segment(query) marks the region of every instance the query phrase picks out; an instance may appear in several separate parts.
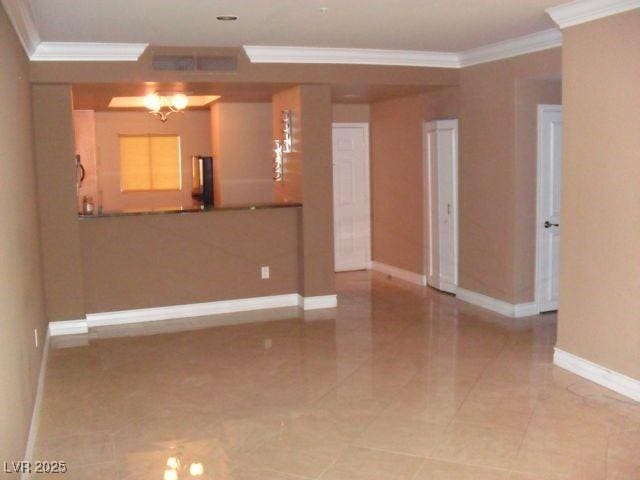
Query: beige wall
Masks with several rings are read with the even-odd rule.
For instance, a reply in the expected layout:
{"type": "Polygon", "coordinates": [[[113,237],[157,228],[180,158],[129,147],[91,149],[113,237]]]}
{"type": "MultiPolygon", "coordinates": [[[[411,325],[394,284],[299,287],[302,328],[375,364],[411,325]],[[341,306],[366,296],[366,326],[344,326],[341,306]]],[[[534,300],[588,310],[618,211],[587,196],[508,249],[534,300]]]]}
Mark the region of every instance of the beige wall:
{"type": "Polygon", "coordinates": [[[93,218],[80,221],[87,311],[90,313],[165,306],[293,293],[298,293],[298,227],[300,207],[237,211],[218,211],[178,214],[147,215],[106,218],[93,218]],[[262,281],[259,270],[262,265],[270,267],[270,279],[262,281]]]}
{"type": "Polygon", "coordinates": [[[529,223],[523,227],[521,223],[519,205],[527,205],[526,209],[531,209],[531,186],[535,186],[535,176],[529,179],[526,188],[522,188],[519,179],[526,181],[519,166],[520,158],[532,162],[534,157],[530,152],[519,156],[516,150],[517,141],[516,124],[518,99],[517,90],[518,82],[527,79],[559,78],[561,70],[561,57],[559,48],[461,69],[459,156],[459,285],[463,288],[511,303],[523,300],[533,300],[530,285],[530,271],[524,288],[520,283],[518,269],[525,270],[532,268],[531,260],[535,254],[531,249],[531,231],[526,243],[530,248],[518,246],[518,238],[531,228],[529,223]]]}
{"type": "Polygon", "coordinates": [[[300,228],[300,293],[305,296],[318,296],[335,294],[334,274],[332,147],[332,118],[331,91],[329,85],[304,85],[289,89],[274,95],[272,103],[273,109],[273,133],[275,138],[283,139],[281,123],[282,110],[287,109],[292,111],[293,152],[285,154],[284,180],[276,183],[276,198],[281,201],[303,201],[303,207],[300,228]]]}
{"type": "MultiPolygon", "coordinates": [[[[0,71],[0,89],[6,93],[3,103],[5,113],[0,118],[0,172],[0,277],[3,286],[0,290],[0,327],[3,339],[0,354],[0,461],[23,460],[32,412],[46,331],[36,198],[35,191],[36,187],[33,155],[30,87],[28,81],[28,61],[2,7],[0,7],[0,56],[2,60],[0,71]],[[34,346],[34,329],[38,329],[39,349],[34,346]]],[[[4,474],[7,479],[18,477],[4,474]]]]}
{"type": "Polygon", "coordinates": [[[372,255],[374,260],[416,273],[424,273],[424,221],[422,127],[424,121],[446,118],[455,118],[459,109],[457,88],[447,88],[427,94],[374,103],[371,107],[371,173],[372,205],[372,255]]]}
{"type": "Polygon", "coordinates": [[[217,189],[216,198],[218,204],[259,203],[266,203],[274,201],[274,183],[272,179],[272,103],[214,103],[211,108],[211,125],[217,189]]]}
{"type": "Polygon", "coordinates": [[[564,117],[560,295],[558,330],[558,348],[640,380],[640,279],[638,259],[640,248],[640,11],[636,10],[570,28],[564,31],[563,52],[563,82],[564,117]]]}
{"type": "Polygon", "coordinates": [[[138,209],[150,207],[189,206],[194,203],[191,196],[192,176],[191,155],[211,155],[211,132],[209,111],[187,111],[182,113],[172,115],[166,122],[162,122],[156,117],[144,112],[96,112],[95,117],[96,143],[99,166],[99,186],[104,210],[138,209]],[[121,193],[120,188],[120,153],[119,134],[171,134],[180,136],[182,168],[182,190],[174,192],[137,192],[121,193]]]}
{"type": "Polygon", "coordinates": [[[539,104],[562,104],[561,92],[562,88],[561,80],[524,79],[516,81],[516,132],[515,143],[516,159],[515,182],[516,194],[514,239],[514,303],[532,302],[535,298],[535,258],[536,250],[537,178],[537,108],[539,104]]]}
{"type": "Polygon", "coordinates": [[[332,121],[335,123],[367,123],[370,121],[371,109],[369,104],[333,104],[332,109],[332,121]]]}
{"type": "Polygon", "coordinates": [[[42,248],[46,305],[48,321],[81,319],[85,316],[77,212],[77,200],[71,88],[67,85],[32,85],[34,133],[39,214],[42,248]]]}

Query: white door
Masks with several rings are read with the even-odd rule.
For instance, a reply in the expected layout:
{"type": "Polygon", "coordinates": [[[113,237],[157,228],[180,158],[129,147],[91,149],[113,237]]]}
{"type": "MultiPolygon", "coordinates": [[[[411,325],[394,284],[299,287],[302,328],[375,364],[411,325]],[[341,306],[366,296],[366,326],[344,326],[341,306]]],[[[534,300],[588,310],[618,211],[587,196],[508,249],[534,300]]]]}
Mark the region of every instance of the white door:
{"type": "Polygon", "coordinates": [[[426,208],[427,216],[425,238],[428,238],[427,273],[427,282],[430,286],[448,292],[455,293],[458,280],[458,225],[457,214],[458,120],[441,120],[427,123],[424,128],[425,182],[425,191],[428,199],[426,208]]]}
{"type": "Polygon", "coordinates": [[[562,118],[562,107],[558,105],[538,105],[538,204],[536,290],[536,299],[539,311],[543,312],[557,310],[558,305],[559,279],[559,262],[561,187],[562,118]]]}
{"type": "Polygon", "coordinates": [[[371,255],[370,221],[369,138],[368,124],[345,124],[335,123],[333,127],[333,180],[334,214],[335,271],[343,271],[368,269],[371,255]]]}

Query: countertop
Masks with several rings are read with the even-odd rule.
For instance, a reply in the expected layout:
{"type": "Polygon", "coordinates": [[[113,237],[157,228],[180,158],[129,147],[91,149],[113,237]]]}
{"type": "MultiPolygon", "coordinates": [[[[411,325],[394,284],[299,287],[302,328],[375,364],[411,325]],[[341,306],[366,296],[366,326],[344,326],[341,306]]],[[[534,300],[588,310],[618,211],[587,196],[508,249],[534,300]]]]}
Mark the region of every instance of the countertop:
{"type": "Polygon", "coordinates": [[[153,215],[176,214],[193,213],[223,211],[244,210],[253,210],[279,208],[301,207],[302,203],[260,203],[256,204],[229,204],[217,206],[209,206],[207,207],[199,205],[179,206],[151,207],[138,209],[106,210],[100,213],[90,214],[85,214],[79,213],[78,218],[84,220],[89,219],[128,216],[153,215]]]}

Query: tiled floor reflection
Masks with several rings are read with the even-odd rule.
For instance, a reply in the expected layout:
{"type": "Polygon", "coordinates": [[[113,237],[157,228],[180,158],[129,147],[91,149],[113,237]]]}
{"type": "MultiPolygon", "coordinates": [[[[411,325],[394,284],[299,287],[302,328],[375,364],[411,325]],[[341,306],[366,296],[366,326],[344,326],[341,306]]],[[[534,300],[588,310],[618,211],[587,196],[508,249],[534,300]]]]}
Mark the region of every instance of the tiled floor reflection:
{"type": "Polygon", "coordinates": [[[50,353],[36,458],[68,461],[69,471],[63,479],[150,480],[201,478],[211,480],[280,480],[313,479],[333,480],[640,479],[640,405],[551,365],[556,326],[554,314],[512,321],[435,292],[364,272],[337,275],[340,308],[304,314],[296,308],[224,316],[229,326],[213,328],[213,317],[92,330],[90,337],[56,338],[50,353]],[[205,474],[195,478],[188,473],[191,464],[201,463],[205,474]],[[165,473],[170,456],[181,461],[176,473],[165,473]]]}

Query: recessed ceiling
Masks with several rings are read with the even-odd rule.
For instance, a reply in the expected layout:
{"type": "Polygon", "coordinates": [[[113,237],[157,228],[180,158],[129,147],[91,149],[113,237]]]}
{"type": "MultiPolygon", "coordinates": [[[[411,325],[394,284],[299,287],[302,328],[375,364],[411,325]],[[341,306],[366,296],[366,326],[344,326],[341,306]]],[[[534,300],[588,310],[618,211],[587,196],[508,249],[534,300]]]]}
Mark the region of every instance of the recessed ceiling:
{"type": "Polygon", "coordinates": [[[545,8],[564,3],[568,0],[323,0],[280,0],[276,1],[256,0],[184,0],[174,1],[142,0],[30,0],[41,40],[48,42],[117,42],[177,46],[218,46],[271,45],[442,51],[457,52],[553,28],[555,24],[545,12],[545,8]],[[238,21],[222,22],[215,19],[221,15],[238,15],[238,21]]]}
{"type": "MultiPolygon", "coordinates": [[[[147,108],[145,101],[147,96],[114,96],[109,103],[108,108],[114,109],[129,108],[134,108],[138,109],[143,108],[147,108]]],[[[221,97],[217,95],[187,95],[188,103],[188,107],[206,107],[221,97]]]]}

